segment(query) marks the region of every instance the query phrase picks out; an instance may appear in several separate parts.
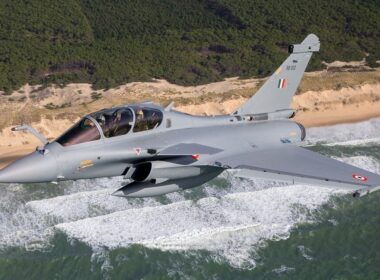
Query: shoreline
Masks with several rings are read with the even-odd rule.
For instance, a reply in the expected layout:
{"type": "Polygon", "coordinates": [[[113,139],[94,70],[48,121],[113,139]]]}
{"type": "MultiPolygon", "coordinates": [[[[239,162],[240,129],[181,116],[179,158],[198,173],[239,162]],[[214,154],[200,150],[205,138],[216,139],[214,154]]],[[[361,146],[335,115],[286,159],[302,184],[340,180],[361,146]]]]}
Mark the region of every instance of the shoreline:
{"type": "MultiPolygon", "coordinates": [[[[164,80],[155,80],[151,82],[140,82],[128,83],[116,88],[94,91],[89,84],[69,84],[62,88],[53,85],[41,89],[39,85],[32,86],[27,84],[18,91],[12,93],[12,102],[7,96],[0,96],[0,109],[5,113],[0,122],[0,169],[22,156],[33,151],[40,144],[36,138],[29,133],[21,132],[15,133],[11,131],[12,125],[25,122],[31,125],[51,141],[60,135],[81,117],[91,112],[121,104],[127,104],[146,100],[150,100],[164,107],[171,102],[175,103],[174,109],[181,112],[196,115],[216,116],[233,112],[255,93],[265,79],[253,78],[242,80],[237,77],[232,77],[221,81],[209,84],[189,87],[172,84],[164,80]],[[33,96],[42,96],[34,99],[33,96]]],[[[327,126],[345,123],[354,123],[380,117],[380,67],[371,70],[352,67],[350,72],[346,69],[317,71],[305,74],[299,87],[299,91],[293,98],[290,107],[294,109],[296,114],[292,120],[300,123],[307,128],[327,126]]]]}
{"type": "Polygon", "coordinates": [[[293,120],[303,124],[306,128],[317,127],[330,126],[339,124],[350,123],[355,123],[364,121],[375,118],[380,117],[380,110],[379,103],[372,104],[368,103],[367,104],[363,104],[359,107],[353,104],[342,107],[336,106],[335,110],[328,110],[301,112],[297,113],[293,120]]]}
{"type": "MultiPolygon", "coordinates": [[[[332,111],[333,110],[327,111],[299,112],[293,120],[301,123],[307,128],[328,126],[340,124],[351,123],[355,123],[369,120],[373,118],[380,117],[380,109],[377,108],[376,104],[370,104],[369,109],[367,105],[365,110],[355,110],[351,111],[351,115],[347,117],[347,108],[342,108],[332,111]],[[343,110],[346,114],[341,114],[343,110]]],[[[0,170],[9,164],[18,159],[34,151],[38,145],[38,143],[33,144],[31,143],[20,146],[11,146],[13,147],[0,146],[0,170]]]]}
{"type": "Polygon", "coordinates": [[[29,144],[24,146],[6,147],[0,147],[0,169],[4,168],[6,166],[19,158],[24,156],[34,151],[36,147],[37,146],[29,144]]]}

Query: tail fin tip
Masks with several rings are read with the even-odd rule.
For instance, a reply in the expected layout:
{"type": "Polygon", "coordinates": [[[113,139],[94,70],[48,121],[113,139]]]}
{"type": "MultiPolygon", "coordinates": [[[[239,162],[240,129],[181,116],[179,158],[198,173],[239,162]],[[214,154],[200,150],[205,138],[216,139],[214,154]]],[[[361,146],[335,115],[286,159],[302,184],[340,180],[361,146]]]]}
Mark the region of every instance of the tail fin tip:
{"type": "Polygon", "coordinates": [[[314,52],[318,52],[320,49],[320,42],[318,37],[314,34],[310,34],[299,44],[294,44],[289,46],[289,56],[274,73],[255,94],[245,103],[232,114],[235,115],[246,115],[278,112],[289,109],[293,96],[296,91],[311,57],[314,52]]]}
{"type": "Polygon", "coordinates": [[[297,53],[314,52],[318,52],[320,48],[320,42],[318,37],[314,34],[309,34],[302,42],[301,44],[293,44],[289,46],[289,53],[297,53]]]}

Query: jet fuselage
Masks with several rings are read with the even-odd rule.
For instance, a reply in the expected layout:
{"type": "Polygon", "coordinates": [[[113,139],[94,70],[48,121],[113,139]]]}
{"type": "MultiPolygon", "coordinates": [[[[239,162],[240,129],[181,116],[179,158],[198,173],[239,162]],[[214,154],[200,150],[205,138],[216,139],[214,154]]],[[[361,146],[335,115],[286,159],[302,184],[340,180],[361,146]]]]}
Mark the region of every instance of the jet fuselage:
{"type": "MultiPolygon", "coordinates": [[[[303,129],[300,125],[289,120],[270,120],[256,121],[253,116],[243,118],[229,115],[213,117],[192,116],[174,111],[166,111],[157,106],[149,105],[140,105],[144,107],[151,107],[162,112],[162,119],[159,126],[145,131],[133,132],[134,119],[131,129],[124,135],[107,138],[97,122],[95,121],[100,134],[100,139],[66,146],[62,146],[58,141],[54,141],[37,150],[31,154],[15,162],[0,172],[0,182],[36,183],[118,176],[125,176],[130,166],[138,163],[141,161],[160,160],[160,148],[169,147],[181,143],[187,144],[195,143],[220,149],[220,156],[224,156],[245,151],[249,152],[255,149],[268,147],[272,145],[294,143],[300,142],[303,137],[303,129]]],[[[197,165],[195,166],[217,165],[218,155],[198,154],[196,155],[188,155],[190,159],[186,166],[197,165]]]]}

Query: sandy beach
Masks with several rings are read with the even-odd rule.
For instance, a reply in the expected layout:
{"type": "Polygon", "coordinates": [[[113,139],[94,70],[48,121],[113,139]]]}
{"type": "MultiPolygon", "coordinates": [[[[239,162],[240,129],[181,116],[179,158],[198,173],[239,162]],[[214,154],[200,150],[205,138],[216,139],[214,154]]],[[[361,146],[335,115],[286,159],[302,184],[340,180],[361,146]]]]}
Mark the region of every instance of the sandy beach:
{"type": "MultiPolygon", "coordinates": [[[[53,140],[67,129],[82,116],[102,108],[131,103],[149,99],[165,107],[171,101],[175,101],[175,110],[195,115],[205,115],[209,116],[232,113],[252,96],[265,80],[253,78],[244,80],[234,77],[210,84],[197,86],[182,86],[171,84],[164,80],[155,80],[151,82],[139,82],[129,83],[106,91],[100,90],[94,93],[99,94],[100,98],[93,99],[94,92],[90,84],[69,84],[62,88],[52,86],[44,88],[37,86],[24,85],[19,91],[12,92],[11,99],[0,95],[0,109],[3,113],[0,122],[0,169],[16,159],[33,151],[40,144],[36,138],[29,133],[21,132],[12,132],[11,129],[15,124],[24,123],[30,124],[49,140],[53,140]],[[26,99],[21,99],[24,94],[26,99]]],[[[354,68],[347,72],[345,67],[344,71],[332,72],[328,70],[316,72],[306,73],[300,86],[299,91],[294,97],[291,106],[296,112],[294,120],[308,127],[326,126],[335,124],[357,122],[380,116],[380,68],[370,69],[354,68]]],[[[337,66],[348,66],[341,63],[337,66]]],[[[354,67],[362,67],[361,63],[354,67]]]]}
{"type": "Polygon", "coordinates": [[[9,148],[4,147],[0,148],[0,169],[19,158],[28,154],[34,151],[36,146],[32,145],[24,145],[26,146],[7,147],[9,148]]]}
{"type": "MultiPolygon", "coordinates": [[[[334,110],[310,112],[299,112],[294,119],[296,121],[301,123],[307,127],[315,127],[331,125],[343,123],[350,123],[364,121],[376,117],[380,117],[380,109],[379,104],[365,104],[367,105],[360,108],[353,106],[347,106],[343,108],[337,108],[334,110]]],[[[19,158],[34,151],[39,144],[38,141],[34,143],[30,143],[18,146],[13,146],[9,147],[0,146],[0,169],[4,168],[5,166],[19,158]]]]}

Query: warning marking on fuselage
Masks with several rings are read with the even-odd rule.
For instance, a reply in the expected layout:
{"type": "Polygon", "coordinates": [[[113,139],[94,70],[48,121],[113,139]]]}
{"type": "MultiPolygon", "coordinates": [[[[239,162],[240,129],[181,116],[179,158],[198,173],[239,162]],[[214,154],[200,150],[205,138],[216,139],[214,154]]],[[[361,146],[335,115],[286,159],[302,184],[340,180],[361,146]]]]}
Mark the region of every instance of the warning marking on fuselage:
{"type": "Polygon", "coordinates": [[[79,168],[81,169],[93,166],[94,165],[91,159],[90,161],[89,159],[87,160],[82,160],[80,163],[80,164],[79,168]]]}

